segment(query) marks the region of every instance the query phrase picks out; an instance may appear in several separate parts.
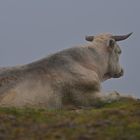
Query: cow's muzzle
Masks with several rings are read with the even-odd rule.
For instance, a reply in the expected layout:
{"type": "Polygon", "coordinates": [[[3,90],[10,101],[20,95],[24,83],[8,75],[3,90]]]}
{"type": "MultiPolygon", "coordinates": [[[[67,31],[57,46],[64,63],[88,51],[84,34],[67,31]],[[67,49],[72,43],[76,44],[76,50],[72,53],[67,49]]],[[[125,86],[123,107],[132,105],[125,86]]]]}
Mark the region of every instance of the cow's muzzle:
{"type": "Polygon", "coordinates": [[[115,78],[119,78],[123,76],[124,75],[124,71],[125,70],[121,69],[121,72],[116,74],[113,74],[112,77],[115,78]]]}

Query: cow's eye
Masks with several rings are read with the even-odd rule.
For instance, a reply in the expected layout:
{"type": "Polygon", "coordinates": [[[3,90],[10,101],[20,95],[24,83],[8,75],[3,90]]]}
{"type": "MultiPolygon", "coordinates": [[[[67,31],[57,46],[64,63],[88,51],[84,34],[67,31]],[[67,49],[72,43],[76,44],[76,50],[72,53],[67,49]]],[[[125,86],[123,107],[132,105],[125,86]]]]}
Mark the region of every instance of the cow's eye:
{"type": "Polygon", "coordinates": [[[121,54],[123,52],[120,50],[119,49],[118,54],[121,54]]]}

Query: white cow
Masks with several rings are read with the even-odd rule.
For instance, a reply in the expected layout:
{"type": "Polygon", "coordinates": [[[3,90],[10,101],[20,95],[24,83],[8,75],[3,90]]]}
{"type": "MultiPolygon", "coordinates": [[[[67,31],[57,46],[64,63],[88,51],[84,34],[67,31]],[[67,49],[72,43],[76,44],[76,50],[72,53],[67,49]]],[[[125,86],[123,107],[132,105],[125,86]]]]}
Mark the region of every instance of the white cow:
{"type": "Polygon", "coordinates": [[[90,42],[81,46],[77,46],[72,48],[66,49],[35,62],[28,64],[20,66],[5,68],[0,68],[0,106],[12,107],[38,107],[53,108],[55,109],[72,106],[79,107],[81,106],[86,107],[90,107],[94,106],[97,101],[107,99],[100,93],[101,82],[106,80],[110,78],[118,78],[123,76],[123,70],[119,63],[119,57],[121,53],[121,49],[116,42],[123,40],[129,37],[132,33],[120,36],[114,36],[110,34],[103,34],[95,36],[87,36],[86,40],[90,42]]]}

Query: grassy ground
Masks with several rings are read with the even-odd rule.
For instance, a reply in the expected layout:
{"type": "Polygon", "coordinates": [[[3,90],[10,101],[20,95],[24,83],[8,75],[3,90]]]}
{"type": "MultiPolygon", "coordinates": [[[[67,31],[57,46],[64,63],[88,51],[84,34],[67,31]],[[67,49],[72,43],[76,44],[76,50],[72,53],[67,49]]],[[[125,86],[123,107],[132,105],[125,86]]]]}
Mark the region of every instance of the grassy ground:
{"type": "Polygon", "coordinates": [[[69,110],[49,111],[42,109],[26,109],[4,108],[0,108],[0,140],[140,140],[140,101],[135,101],[131,99],[122,99],[121,101],[113,102],[114,103],[103,104],[94,108],[90,109],[69,110]]]}

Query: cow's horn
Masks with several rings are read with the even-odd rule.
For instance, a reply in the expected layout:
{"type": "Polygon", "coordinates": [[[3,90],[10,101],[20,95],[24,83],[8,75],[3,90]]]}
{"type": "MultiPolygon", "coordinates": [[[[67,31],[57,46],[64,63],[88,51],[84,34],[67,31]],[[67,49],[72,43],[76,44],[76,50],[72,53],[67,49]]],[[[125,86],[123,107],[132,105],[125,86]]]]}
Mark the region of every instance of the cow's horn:
{"type": "Polygon", "coordinates": [[[126,39],[134,32],[132,32],[126,35],[114,36],[111,37],[116,41],[121,41],[126,39]]]}
{"type": "Polygon", "coordinates": [[[84,38],[88,41],[93,41],[94,40],[94,36],[87,36],[84,38]]]}

